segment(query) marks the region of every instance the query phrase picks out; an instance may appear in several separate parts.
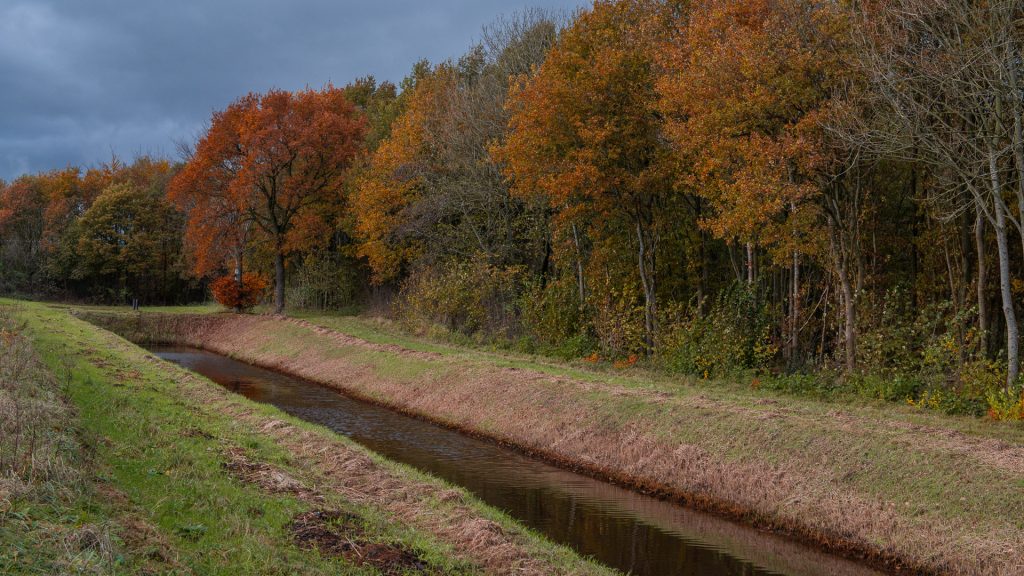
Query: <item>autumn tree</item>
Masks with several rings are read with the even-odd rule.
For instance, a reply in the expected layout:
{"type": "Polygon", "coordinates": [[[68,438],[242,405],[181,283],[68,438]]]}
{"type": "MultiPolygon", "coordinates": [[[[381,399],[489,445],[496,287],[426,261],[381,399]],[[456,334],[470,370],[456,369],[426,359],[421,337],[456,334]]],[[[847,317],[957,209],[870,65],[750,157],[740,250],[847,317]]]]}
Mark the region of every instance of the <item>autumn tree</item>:
{"type": "Polygon", "coordinates": [[[22,289],[34,290],[71,289],[77,258],[72,232],[75,224],[105,188],[117,178],[127,178],[127,172],[132,171],[135,182],[142,186],[148,186],[169,172],[170,166],[144,156],[127,165],[114,156],[110,161],[84,171],[74,167],[22,176],[0,191],[0,217],[4,225],[0,227],[0,243],[4,244],[6,252],[3,259],[8,272],[7,280],[22,289]]]}
{"type": "Polygon", "coordinates": [[[43,249],[43,237],[45,229],[44,216],[47,204],[47,198],[43,190],[30,177],[22,177],[10,184],[0,187],[0,260],[3,264],[2,278],[0,278],[0,286],[5,286],[9,289],[23,286],[38,276],[40,255],[43,249]]]}
{"type": "Polygon", "coordinates": [[[642,289],[645,349],[652,350],[657,329],[658,261],[659,244],[671,217],[667,205],[672,194],[671,163],[665,143],[655,88],[657,74],[654,51],[665,28],[663,4],[644,0],[598,1],[590,11],[579,14],[558,40],[534,76],[522,79],[513,87],[509,102],[511,134],[497,152],[507,164],[507,174],[512,180],[514,193],[521,198],[541,196],[556,213],[556,221],[578,235],[584,225],[597,243],[608,247],[608,254],[620,250],[632,251],[636,277],[642,289]]]}
{"type": "Polygon", "coordinates": [[[798,353],[801,321],[801,263],[813,257],[835,271],[840,282],[845,321],[845,364],[850,372],[856,364],[856,321],[853,270],[858,251],[855,226],[859,218],[856,209],[861,188],[847,179],[851,154],[830,142],[826,125],[835,108],[834,101],[849,76],[843,61],[844,40],[838,33],[842,28],[835,6],[798,0],[767,1],[708,0],[695,3],[661,54],[666,71],[659,83],[661,106],[668,119],[668,132],[676,154],[692,159],[694,170],[683,176],[714,209],[703,222],[718,237],[746,245],[746,283],[753,284],[757,277],[756,255],[763,247],[775,265],[788,269],[788,310],[785,351],[791,359],[798,353]]]}
{"type": "Polygon", "coordinates": [[[389,136],[376,150],[356,189],[353,203],[360,254],[367,257],[377,284],[397,280],[415,264],[421,267],[438,266],[450,260],[480,260],[500,267],[539,263],[544,240],[543,217],[514,197],[488,147],[506,137],[508,112],[505,107],[510,78],[528,74],[543,60],[554,39],[559,23],[545,11],[533,10],[502,19],[484,28],[481,41],[456,61],[425,68],[420,64],[403,84],[401,114],[392,125],[389,136]]]}
{"type": "Polygon", "coordinates": [[[235,280],[241,286],[246,269],[246,251],[252,235],[252,224],[248,214],[247,196],[233,193],[231,187],[238,176],[244,159],[240,139],[246,115],[256,104],[255,95],[248,95],[230,104],[225,110],[215,112],[209,126],[187,158],[185,163],[168,187],[168,199],[187,215],[185,242],[191,255],[193,272],[201,278],[217,270],[227,261],[231,261],[235,280]]]}
{"type": "Polygon", "coordinates": [[[356,183],[351,204],[355,218],[355,232],[359,240],[358,255],[367,259],[373,275],[373,281],[378,284],[394,279],[401,273],[404,266],[416,256],[421,247],[414,241],[397,237],[395,233],[403,227],[406,220],[405,209],[417,200],[421,184],[423,168],[418,160],[426,138],[423,122],[435,84],[440,81],[435,75],[428,74],[415,80],[415,84],[407,83],[403,113],[391,124],[389,137],[383,140],[374,152],[365,171],[360,174],[356,183]]]}
{"type": "Polygon", "coordinates": [[[396,85],[388,81],[378,82],[373,75],[359,78],[344,87],[346,98],[356,106],[367,119],[367,131],[365,139],[365,147],[371,151],[375,150],[384,139],[390,134],[391,126],[395,119],[402,112],[402,102],[396,85]]]}
{"type": "Polygon", "coordinates": [[[261,95],[249,95],[233,103],[224,113],[215,115],[208,131],[196,146],[193,157],[172,186],[172,195],[180,205],[201,207],[194,216],[190,213],[190,229],[195,233],[197,246],[213,249],[218,238],[230,237],[236,249],[248,241],[247,235],[259,233],[259,239],[268,243],[274,260],[275,276],[275,312],[283,312],[285,301],[285,260],[293,252],[307,247],[311,236],[300,231],[320,224],[313,208],[319,204],[332,201],[340,191],[346,174],[360,150],[365,132],[365,121],[346,97],[343,90],[329,86],[324,89],[293,92],[273,90],[261,95]]]}

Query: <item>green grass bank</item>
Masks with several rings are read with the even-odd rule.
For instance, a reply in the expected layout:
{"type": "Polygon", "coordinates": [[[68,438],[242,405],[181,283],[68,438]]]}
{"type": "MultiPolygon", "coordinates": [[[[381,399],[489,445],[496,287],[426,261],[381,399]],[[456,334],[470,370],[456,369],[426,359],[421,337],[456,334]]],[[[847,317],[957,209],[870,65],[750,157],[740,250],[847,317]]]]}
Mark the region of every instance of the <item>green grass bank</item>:
{"type": "Polygon", "coordinates": [[[342,437],[226,391],[212,382],[158,359],[116,335],[46,305],[0,300],[0,336],[5,344],[0,362],[2,426],[0,445],[0,573],[7,574],[424,574],[607,574],[611,572],[537,536],[461,490],[381,458],[342,437]]]}

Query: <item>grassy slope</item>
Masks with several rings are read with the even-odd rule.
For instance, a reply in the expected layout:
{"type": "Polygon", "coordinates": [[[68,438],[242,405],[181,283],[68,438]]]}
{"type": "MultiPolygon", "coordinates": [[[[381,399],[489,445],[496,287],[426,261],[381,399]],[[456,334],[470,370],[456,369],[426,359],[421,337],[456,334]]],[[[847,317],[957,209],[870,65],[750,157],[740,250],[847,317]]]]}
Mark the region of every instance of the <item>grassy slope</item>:
{"type": "MultiPolygon", "coordinates": [[[[545,420],[558,420],[557,425],[603,435],[609,441],[638,437],[645,442],[624,444],[622,460],[612,463],[642,479],[646,473],[688,492],[747,508],[752,521],[821,531],[822,540],[843,545],[843,541],[920,567],[964,573],[1022,570],[1018,551],[1024,543],[1024,427],[932,413],[897,405],[824,402],[751,389],[747,383],[686,381],[644,372],[599,370],[537,358],[460,348],[405,336],[388,326],[352,317],[307,316],[307,320],[371,342],[438,354],[438,359],[334,342],[292,323],[264,324],[233,353],[251,361],[270,356],[275,367],[298,372],[318,362],[324,365],[317,379],[355,390],[363,395],[536,449],[568,450],[563,442],[538,436],[545,420]],[[508,368],[555,378],[518,378],[508,368]],[[421,399],[442,388],[448,391],[436,402],[421,399]],[[646,458],[657,448],[667,461],[646,458]],[[344,376],[345,369],[364,376],[365,381],[344,376]],[[692,452],[692,456],[670,452],[673,446],[692,452]],[[474,411],[458,411],[465,403],[474,403],[474,411]],[[530,421],[517,427],[517,418],[530,421]]],[[[573,455],[577,460],[611,458],[597,446],[583,444],[573,455]]]]}
{"type": "MultiPolygon", "coordinates": [[[[270,493],[264,488],[237,480],[224,470],[226,450],[241,450],[249,460],[268,464],[308,485],[324,485],[324,479],[299,464],[278,439],[256,430],[251,422],[197,402],[195,397],[182,392],[185,371],[147,358],[146,352],[59,310],[36,304],[17,304],[15,310],[46,364],[55,370],[70,367],[73,377],[67,389],[78,414],[76,424],[93,452],[95,487],[70,509],[61,505],[45,510],[31,506],[19,512],[15,522],[112,525],[117,549],[112,571],[133,571],[152,563],[154,545],[162,550],[154,571],[212,574],[375,573],[336,557],[326,557],[294,547],[284,526],[297,514],[312,507],[292,492],[270,493]]],[[[358,514],[362,538],[415,550],[438,573],[469,574],[483,571],[433,534],[412,528],[377,507],[351,501],[339,492],[324,491],[319,507],[358,514]]],[[[518,544],[559,572],[588,574],[605,572],[546,542],[463,494],[459,496],[479,515],[518,536],[518,544]]],[[[217,403],[264,420],[285,422],[318,440],[361,451],[345,439],[294,419],[272,408],[232,396],[217,403]]],[[[38,532],[0,529],[0,547],[39,547],[38,532]]],[[[370,456],[377,465],[409,482],[440,484],[411,470],[370,456]]],[[[9,571],[49,573],[50,569],[37,553],[38,561],[21,559],[9,571]]],[[[0,505],[0,520],[6,528],[12,517],[0,505]]],[[[197,379],[199,388],[220,389],[204,379],[197,379]]],[[[58,551],[63,544],[59,541],[43,546],[58,551]]],[[[439,515],[446,504],[436,503],[439,515]]]]}

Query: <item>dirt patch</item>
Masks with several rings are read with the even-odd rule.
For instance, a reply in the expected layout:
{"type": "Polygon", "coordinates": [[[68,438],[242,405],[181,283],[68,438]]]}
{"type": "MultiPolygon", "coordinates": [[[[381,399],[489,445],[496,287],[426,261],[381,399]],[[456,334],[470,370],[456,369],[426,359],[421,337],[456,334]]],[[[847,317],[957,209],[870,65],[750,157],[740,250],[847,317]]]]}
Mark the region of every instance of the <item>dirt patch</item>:
{"type": "Polygon", "coordinates": [[[191,570],[186,567],[179,562],[177,553],[160,531],[137,514],[123,516],[119,521],[120,526],[118,533],[127,548],[156,564],[146,567],[149,573],[165,573],[169,567],[182,574],[192,574],[191,570]]]}
{"type": "MultiPolygon", "coordinates": [[[[341,556],[351,563],[361,566],[372,566],[385,576],[434,572],[429,570],[430,566],[416,552],[398,544],[375,542],[367,539],[362,520],[357,514],[342,511],[317,509],[296,515],[286,527],[298,547],[309,550],[314,549],[325,555],[341,556]]],[[[322,494],[307,487],[283,471],[267,463],[252,460],[239,447],[229,447],[224,453],[226,460],[222,465],[232,476],[241,481],[258,486],[268,493],[291,494],[304,501],[322,504],[325,499],[322,494]]],[[[263,425],[262,430],[270,432],[288,426],[284,422],[273,420],[263,425]]]]}
{"type": "Polygon", "coordinates": [[[242,449],[235,447],[229,447],[224,453],[226,460],[222,465],[232,476],[241,481],[258,486],[266,492],[274,494],[291,494],[303,500],[315,500],[319,498],[315,491],[308,489],[300,482],[281,470],[269,464],[252,460],[248,458],[242,449]]]}
{"type": "Polygon", "coordinates": [[[187,427],[182,431],[182,435],[186,437],[194,438],[198,438],[206,440],[210,440],[214,438],[214,436],[207,432],[203,430],[196,427],[187,427]]]}
{"type": "Polygon", "coordinates": [[[315,510],[297,515],[286,527],[296,544],[302,549],[317,549],[321,554],[340,556],[357,565],[370,565],[385,575],[393,575],[427,573],[429,567],[416,552],[395,544],[368,541],[362,531],[360,518],[353,514],[339,511],[315,510]]]}

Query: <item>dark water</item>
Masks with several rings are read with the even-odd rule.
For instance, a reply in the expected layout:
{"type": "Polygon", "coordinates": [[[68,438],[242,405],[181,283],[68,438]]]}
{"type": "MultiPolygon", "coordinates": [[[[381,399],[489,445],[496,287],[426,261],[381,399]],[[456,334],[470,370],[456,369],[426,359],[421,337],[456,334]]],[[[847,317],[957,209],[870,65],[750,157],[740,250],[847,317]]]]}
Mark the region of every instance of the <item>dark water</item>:
{"type": "Polygon", "coordinates": [[[177,363],[255,401],[272,404],[290,414],[341,433],[389,459],[402,462],[466,488],[481,499],[554,540],[621,571],[643,576],[684,575],[860,575],[877,574],[869,569],[765,533],[620,488],[525,457],[507,449],[367,403],[354,400],[318,384],[269,371],[208,352],[185,348],[157,348],[153,352],[162,358],[177,363]]]}

